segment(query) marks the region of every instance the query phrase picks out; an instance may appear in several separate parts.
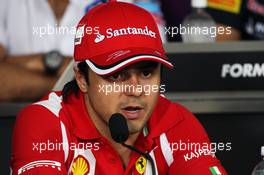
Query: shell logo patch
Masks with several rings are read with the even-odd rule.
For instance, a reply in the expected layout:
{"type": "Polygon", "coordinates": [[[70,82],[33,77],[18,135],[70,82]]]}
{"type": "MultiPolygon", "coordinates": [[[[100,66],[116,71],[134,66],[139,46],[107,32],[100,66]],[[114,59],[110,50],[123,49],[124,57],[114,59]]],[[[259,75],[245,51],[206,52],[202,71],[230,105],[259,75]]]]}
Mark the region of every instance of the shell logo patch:
{"type": "Polygon", "coordinates": [[[135,167],[139,174],[143,174],[145,172],[146,168],[146,163],[147,163],[146,159],[142,156],[138,158],[135,164],[135,167]]]}
{"type": "Polygon", "coordinates": [[[89,168],[89,164],[88,161],[82,156],[80,155],[76,157],[73,164],[72,165],[71,172],[72,170],[72,175],[88,175],[90,167],[89,168]]]}

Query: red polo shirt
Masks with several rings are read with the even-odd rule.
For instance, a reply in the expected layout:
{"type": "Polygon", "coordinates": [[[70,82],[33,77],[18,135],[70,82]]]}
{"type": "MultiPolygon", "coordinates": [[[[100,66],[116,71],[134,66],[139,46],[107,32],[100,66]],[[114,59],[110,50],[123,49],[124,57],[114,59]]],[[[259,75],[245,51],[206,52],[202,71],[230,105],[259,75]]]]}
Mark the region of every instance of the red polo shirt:
{"type": "MultiPolygon", "coordinates": [[[[12,149],[11,167],[13,175],[59,175],[63,174],[82,175],[120,175],[143,174],[148,175],[152,174],[151,165],[147,160],[136,153],[131,154],[128,166],[124,168],[120,157],[117,152],[113,148],[108,140],[101,135],[95,127],[90,118],[85,105],[83,96],[80,92],[79,96],[70,95],[68,103],[63,102],[60,93],[51,92],[46,99],[28,106],[20,112],[17,118],[14,130],[12,149]]],[[[223,175],[227,174],[217,159],[204,145],[210,145],[210,142],[205,131],[193,115],[183,107],[178,104],[173,103],[165,98],[159,97],[156,107],[144,131],[148,131],[140,134],[134,146],[144,152],[149,152],[154,161],[157,174],[162,175],[168,174],[173,175],[191,175],[195,174],[202,175],[220,174],[223,175]]]]}

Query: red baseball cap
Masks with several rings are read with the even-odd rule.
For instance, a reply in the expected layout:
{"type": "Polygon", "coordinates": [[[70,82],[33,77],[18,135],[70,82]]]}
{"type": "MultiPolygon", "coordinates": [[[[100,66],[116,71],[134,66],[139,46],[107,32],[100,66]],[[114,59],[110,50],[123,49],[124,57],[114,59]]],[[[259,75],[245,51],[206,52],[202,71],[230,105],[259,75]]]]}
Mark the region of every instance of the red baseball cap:
{"type": "Polygon", "coordinates": [[[150,60],[159,62],[172,69],[173,65],[169,62],[162,45],[162,43],[157,25],[151,14],[142,8],[132,4],[123,2],[111,1],[111,2],[100,4],[92,9],[82,18],[77,27],[77,30],[74,42],[75,46],[74,51],[74,58],[75,62],[85,61],[94,72],[100,75],[108,75],[120,70],[123,68],[136,62],[150,60]]]}

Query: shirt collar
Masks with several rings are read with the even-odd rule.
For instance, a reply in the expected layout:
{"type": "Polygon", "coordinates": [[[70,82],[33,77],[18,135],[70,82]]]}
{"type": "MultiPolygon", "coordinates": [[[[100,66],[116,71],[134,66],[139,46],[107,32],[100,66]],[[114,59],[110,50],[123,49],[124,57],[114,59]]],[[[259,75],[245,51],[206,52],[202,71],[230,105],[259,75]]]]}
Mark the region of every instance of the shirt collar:
{"type": "Polygon", "coordinates": [[[67,109],[71,122],[73,126],[73,132],[76,137],[86,140],[89,140],[101,138],[102,136],[96,128],[92,121],[90,117],[87,109],[85,104],[84,95],[83,93],[79,91],[79,93],[75,96],[73,92],[69,97],[68,102],[67,104],[66,102],[67,109]]]}
{"type": "Polygon", "coordinates": [[[176,125],[181,121],[183,120],[183,117],[177,109],[175,104],[169,100],[161,96],[159,96],[157,104],[148,122],[148,129],[149,133],[148,138],[151,140],[155,138],[160,136],[161,134],[165,133],[170,129],[176,125]]]}

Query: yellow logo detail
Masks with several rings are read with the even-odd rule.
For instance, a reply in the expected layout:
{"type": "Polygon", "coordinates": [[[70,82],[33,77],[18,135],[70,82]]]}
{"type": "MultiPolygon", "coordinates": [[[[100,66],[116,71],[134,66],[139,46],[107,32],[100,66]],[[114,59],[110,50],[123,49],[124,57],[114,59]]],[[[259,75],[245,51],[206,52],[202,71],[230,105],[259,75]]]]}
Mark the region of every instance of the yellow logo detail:
{"type": "Polygon", "coordinates": [[[135,165],[136,170],[140,173],[138,174],[143,174],[145,172],[147,160],[146,162],[146,159],[142,156],[138,158],[135,165]]]}
{"type": "Polygon", "coordinates": [[[216,9],[221,10],[232,13],[238,14],[240,12],[242,0],[208,0],[208,7],[216,9]]]}
{"type": "Polygon", "coordinates": [[[89,166],[89,165],[86,159],[82,156],[78,156],[75,160],[72,166],[71,170],[73,175],[86,175],[88,174],[89,166]]]}

